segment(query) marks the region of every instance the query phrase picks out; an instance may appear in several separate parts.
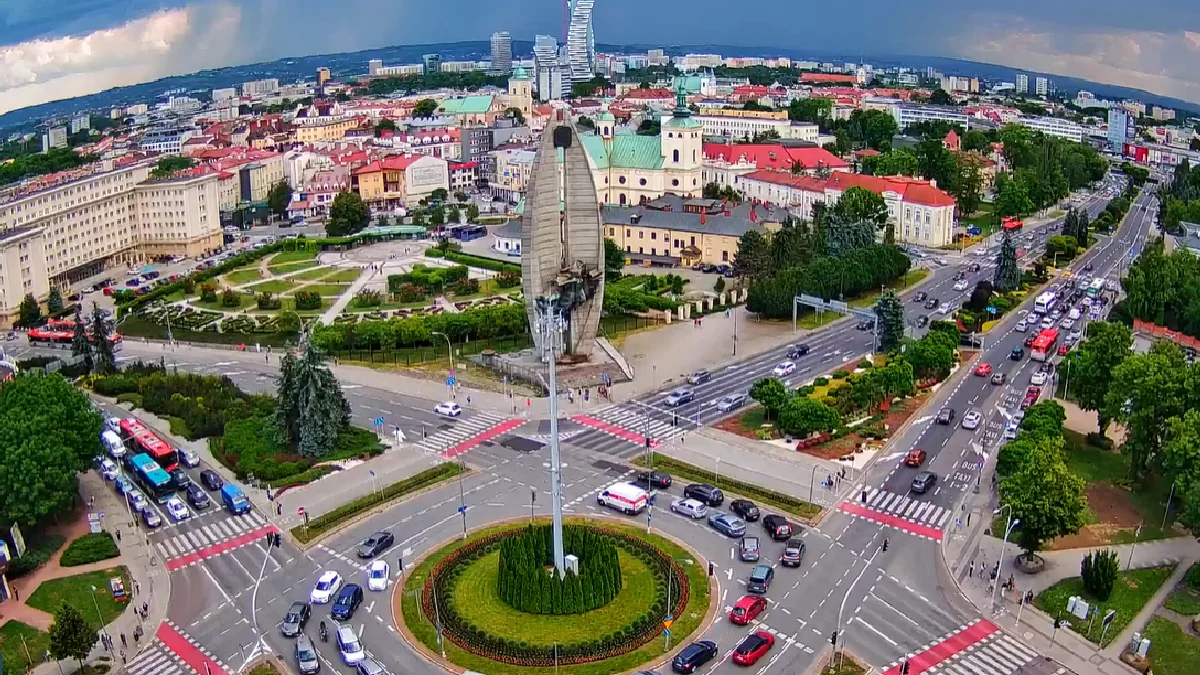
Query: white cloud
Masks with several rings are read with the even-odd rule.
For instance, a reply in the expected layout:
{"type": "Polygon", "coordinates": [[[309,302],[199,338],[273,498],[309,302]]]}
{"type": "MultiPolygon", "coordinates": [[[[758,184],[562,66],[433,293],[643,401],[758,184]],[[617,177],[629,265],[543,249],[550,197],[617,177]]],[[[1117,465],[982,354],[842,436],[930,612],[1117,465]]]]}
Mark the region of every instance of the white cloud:
{"type": "Polygon", "coordinates": [[[94,31],[85,35],[33,40],[0,48],[0,113],[42,102],[94,93],[110,87],[128,85],[207,67],[225,65],[235,53],[242,13],[235,5],[221,2],[211,5],[159,11],[117,27],[94,31]]]}
{"type": "Polygon", "coordinates": [[[959,56],[970,59],[1142,89],[1158,94],[1200,103],[1200,72],[1194,68],[1196,52],[1200,50],[1200,34],[1182,30],[1177,33],[1112,29],[1106,30],[1074,31],[1071,26],[1053,26],[1025,21],[1011,16],[978,15],[965,22],[972,29],[950,39],[950,47],[959,56]]]}

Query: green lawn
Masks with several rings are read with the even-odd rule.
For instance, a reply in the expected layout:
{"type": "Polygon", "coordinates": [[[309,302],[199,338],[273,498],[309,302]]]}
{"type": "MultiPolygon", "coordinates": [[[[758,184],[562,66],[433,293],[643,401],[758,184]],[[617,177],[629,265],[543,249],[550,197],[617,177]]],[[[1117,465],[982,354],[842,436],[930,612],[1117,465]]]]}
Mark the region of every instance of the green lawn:
{"type": "Polygon", "coordinates": [[[1186,616],[1193,616],[1200,615],[1200,593],[1185,587],[1173,591],[1164,604],[1165,608],[1186,616]]]}
{"type": "Polygon", "coordinates": [[[648,610],[654,598],[656,585],[651,570],[640,560],[618,548],[623,588],[613,601],[598,609],[569,617],[533,614],[517,611],[504,602],[497,594],[499,549],[467,566],[456,580],[454,595],[471,599],[470,606],[456,608],[465,621],[475,624],[488,633],[535,645],[568,644],[580,642],[594,636],[599,627],[610,630],[626,625],[635,617],[648,610]]]}
{"type": "Polygon", "coordinates": [[[98,630],[115,619],[129,606],[127,602],[119,603],[113,600],[109,585],[109,578],[120,576],[124,580],[126,591],[132,594],[132,587],[127,569],[122,565],[113,568],[45,581],[41,583],[26,602],[31,606],[51,614],[65,601],[80,611],[93,629],[98,630]],[[92,586],[97,589],[93,594],[92,586]],[[97,615],[97,606],[100,616],[97,615]]]}
{"type": "Polygon", "coordinates": [[[294,280],[301,280],[308,281],[320,279],[331,274],[334,270],[334,268],[326,267],[319,267],[321,268],[309,269],[291,276],[290,278],[294,280]]]}
{"type": "Polygon", "coordinates": [[[36,665],[41,663],[50,643],[48,634],[17,620],[7,620],[0,628],[0,653],[3,657],[4,673],[14,673],[22,675],[31,669],[31,664],[36,665]]]}
{"type": "Polygon", "coordinates": [[[228,312],[252,306],[254,302],[254,298],[252,294],[238,291],[238,295],[240,301],[238,307],[227,307],[222,304],[221,293],[219,292],[215,301],[209,302],[197,299],[192,302],[192,305],[198,308],[222,312],[220,311],[228,312]]]}
{"type": "MultiPolygon", "coordinates": [[[[530,667],[510,666],[474,655],[461,649],[447,639],[444,647],[449,661],[474,671],[497,675],[602,675],[633,670],[642,665],[662,657],[664,643],[660,640],[654,640],[635,651],[616,657],[593,663],[558,667],[530,667]]],[[[691,593],[688,605],[672,627],[672,645],[685,640],[699,627],[709,605],[709,587],[705,569],[694,561],[689,553],[669,540],[657,535],[646,535],[644,529],[604,522],[602,526],[619,528],[643,538],[674,559],[681,562],[688,576],[691,593]]],[[[411,571],[405,583],[402,607],[402,614],[405,624],[418,640],[432,650],[437,651],[436,629],[420,610],[419,593],[432,567],[463,544],[459,540],[430,555],[411,571]]],[[[501,530],[506,526],[481,529],[476,535],[501,530]]],[[[581,518],[568,518],[567,522],[597,522],[581,518]]]]}
{"type": "Polygon", "coordinates": [[[312,260],[316,258],[318,253],[316,250],[298,250],[296,251],[284,251],[276,254],[269,260],[268,265],[281,265],[287,263],[312,260]]]}
{"type": "MultiPolygon", "coordinates": [[[[1116,610],[1116,615],[1106,634],[1106,643],[1121,633],[1174,570],[1174,565],[1160,567],[1140,569],[1122,572],[1114,587],[1112,594],[1107,601],[1099,601],[1086,591],[1080,578],[1076,577],[1063,580],[1046,589],[1035,598],[1035,606],[1053,616],[1067,617],[1066,608],[1068,597],[1080,596],[1099,609],[1099,617],[1103,618],[1109,609],[1116,610]]],[[[1070,628],[1090,641],[1098,644],[1102,633],[1101,622],[1099,618],[1092,622],[1089,632],[1089,622],[1072,618],[1070,628]]]]}
{"type": "Polygon", "coordinates": [[[1200,672],[1200,640],[1187,633],[1176,623],[1160,617],[1153,617],[1143,632],[1144,637],[1152,642],[1149,655],[1155,675],[1193,675],[1200,672]]]}
{"type": "Polygon", "coordinates": [[[340,269],[323,278],[323,281],[330,283],[335,283],[352,282],[358,279],[364,273],[360,270],[354,269],[340,269]]]}
{"type": "Polygon", "coordinates": [[[970,218],[960,218],[960,226],[967,227],[973,225],[981,228],[982,234],[985,236],[989,235],[994,229],[992,223],[993,204],[981,202],[978,210],[970,218]]]}
{"type": "Polygon", "coordinates": [[[273,275],[285,275],[290,274],[315,267],[319,264],[313,259],[308,261],[304,261],[273,266],[268,268],[273,275]]]}
{"type": "Polygon", "coordinates": [[[349,284],[314,284],[298,289],[305,291],[314,291],[318,293],[322,296],[339,296],[349,289],[349,284]]]}
{"type": "Polygon", "coordinates": [[[225,275],[223,278],[228,285],[239,285],[258,280],[262,278],[262,271],[257,267],[245,268],[235,270],[225,275]]]}
{"type": "Polygon", "coordinates": [[[271,279],[248,288],[256,293],[266,292],[281,293],[290,290],[295,287],[298,283],[285,279],[271,279]]]}

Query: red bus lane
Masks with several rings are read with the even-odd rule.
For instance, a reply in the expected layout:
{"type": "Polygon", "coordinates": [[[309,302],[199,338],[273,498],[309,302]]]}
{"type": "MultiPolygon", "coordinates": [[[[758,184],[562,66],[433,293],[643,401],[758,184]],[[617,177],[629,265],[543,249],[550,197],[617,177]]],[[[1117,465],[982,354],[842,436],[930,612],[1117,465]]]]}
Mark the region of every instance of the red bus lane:
{"type": "Polygon", "coordinates": [[[212,657],[192,642],[190,638],[177,629],[169,621],[163,621],[159,626],[155,634],[165,647],[173,653],[200,675],[230,675],[222,663],[212,657]]]}

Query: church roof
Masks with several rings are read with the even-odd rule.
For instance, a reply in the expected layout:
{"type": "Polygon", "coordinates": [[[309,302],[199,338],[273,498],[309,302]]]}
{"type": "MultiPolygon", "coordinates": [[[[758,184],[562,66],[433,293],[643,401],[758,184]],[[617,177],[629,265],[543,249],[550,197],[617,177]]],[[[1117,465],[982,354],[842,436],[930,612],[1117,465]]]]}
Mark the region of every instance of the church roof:
{"type": "Polygon", "coordinates": [[[609,144],[601,137],[593,133],[579,136],[592,163],[597,169],[607,169],[612,168],[627,169],[657,170],[662,168],[662,153],[661,138],[657,136],[644,136],[633,134],[616,135],[609,144]]]}
{"type": "Polygon", "coordinates": [[[483,114],[489,112],[493,104],[493,97],[489,95],[474,95],[459,99],[444,99],[439,107],[440,111],[446,114],[483,114]]]}
{"type": "Polygon", "coordinates": [[[517,66],[512,75],[510,79],[517,80],[526,80],[530,79],[530,78],[526,70],[521,66],[517,66]]]}
{"type": "Polygon", "coordinates": [[[674,116],[662,122],[662,128],[681,129],[693,129],[703,127],[702,123],[697,118],[674,116]]]}

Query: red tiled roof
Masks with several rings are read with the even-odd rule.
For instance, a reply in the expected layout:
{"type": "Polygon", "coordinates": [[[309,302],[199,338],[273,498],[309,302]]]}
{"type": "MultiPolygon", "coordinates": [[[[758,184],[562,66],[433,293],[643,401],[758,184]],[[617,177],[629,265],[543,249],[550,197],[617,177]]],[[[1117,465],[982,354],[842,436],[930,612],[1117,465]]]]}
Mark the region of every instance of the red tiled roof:
{"type": "Polygon", "coordinates": [[[852,75],[828,73],[810,73],[806,72],[801,74],[800,83],[846,83],[853,84],[857,82],[856,76],[852,75]]]}
{"type": "Polygon", "coordinates": [[[399,156],[401,155],[390,156],[383,159],[374,161],[353,171],[353,175],[359,175],[376,172],[384,170],[397,171],[401,171],[406,169],[417,161],[425,157],[424,155],[416,154],[399,156]]]}
{"type": "Polygon", "coordinates": [[[628,91],[625,98],[642,99],[675,99],[675,94],[668,89],[662,88],[640,88],[628,91]]]}
{"type": "Polygon", "coordinates": [[[737,161],[743,155],[759,169],[767,169],[790,170],[794,162],[800,162],[804,168],[813,169],[822,166],[832,169],[847,168],[849,164],[822,148],[808,148],[786,147],[781,144],[740,144],[706,143],[703,147],[703,153],[706,158],[719,159],[732,163],[737,161]]]}
{"type": "Polygon", "coordinates": [[[955,201],[949,194],[932,186],[929,182],[903,177],[881,177],[843,172],[835,172],[827,179],[823,180],[801,174],[796,174],[767,170],[759,170],[746,175],[742,180],[756,180],[781,185],[785,185],[811,192],[823,192],[827,190],[843,192],[851,187],[859,187],[878,194],[891,191],[900,194],[904,202],[933,206],[955,206],[955,201]]]}

